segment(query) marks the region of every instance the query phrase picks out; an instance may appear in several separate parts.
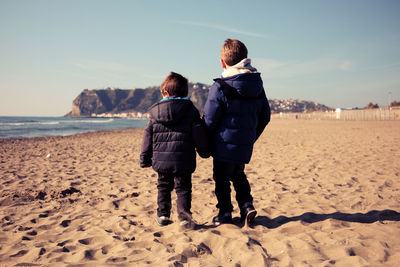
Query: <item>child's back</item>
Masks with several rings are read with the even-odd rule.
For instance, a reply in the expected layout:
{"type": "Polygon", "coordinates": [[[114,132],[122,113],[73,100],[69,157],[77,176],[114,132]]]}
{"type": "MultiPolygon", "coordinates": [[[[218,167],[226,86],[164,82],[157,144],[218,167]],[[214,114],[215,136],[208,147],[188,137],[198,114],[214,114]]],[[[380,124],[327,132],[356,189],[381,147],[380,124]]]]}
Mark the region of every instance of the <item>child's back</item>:
{"type": "Polygon", "coordinates": [[[227,39],[221,50],[221,63],[224,70],[220,79],[215,79],[215,83],[211,86],[204,110],[204,116],[205,122],[211,134],[213,163],[213,176],[215,183],[215,193],[217,198],[219,213],[212,221],[217,225],[224,223],[232,223],[232,216],[233,206],[231,202],[231,192],[230,183],[232,183],[236,192],[236,198],[240,211],[242,222],[253,223],[256,213],[253,203],[250,185],[244,172],[245,166],[250,161],[254,144],[270,120],[270,108],[265,94],[261,77],[255,68],[251,66],[251,61],[247,56],[247,47],[237,39],[227,39]]]}
{"type": "Polygon", "coordinates": [[[216,83],[211,88],[209,94],[209,99],[215,101],[208,101],[204,109],[205,111],[204,118],[209,130],[213,132],[213,140],[214,144],[213,151],[213,157],[218,160],[228,162],[247,164],[250,160],[254,143],[261,133],[268,122],[267,114],[269,114],[269,106],[266,98],[262,80],[259,73],[251,73],[249,72],[220,79],[216,79],[216,83]],[[216,101],[219,104],[215,105],[216,101]]]}
{"type": "Polygon", "coordinates": [[[150,118],[143,137],[142,150],[140,157],[140,167],[152,167],[158,174],[158,184],[157,182],[158,195],[157,199],[158,205],[156,221],[159,225],[165,225],[171,222],[169,219],[171,211],[171,191],[175,188],[177,196],[177,203],[178,217],[184,227],[192,227],[191,212],[191,175],[194,171],[196,167],[196,148],[200,156],[204,157],[208,157],[208,138],[202,124],[199,113],[187,96],[188,92],[188,80],[179,74],[171,72],[166,78],[160,88],[161,93],[164,98],[159,102],[153,105],[149,110],[150,118]]]}
{"type": "Polygon", "coordinates": [[[142,162],[145,164],[151,162],[152,167],[156,172],[167,173],[193,173],[196,166],[196,154],[195,145],[193,141],[192,128],[200,123],[200,116],[198,111],[190,100],[185,98],[171,98],[159,102],[152,106],[149,111],[151,128],[148,127],[147,132],[152,130],[152,147],[143,142],[143,147],[149,148],[142,151],[142,162]],[[152,149],[152,155],[148,154],[148,149],[152,149]]]}

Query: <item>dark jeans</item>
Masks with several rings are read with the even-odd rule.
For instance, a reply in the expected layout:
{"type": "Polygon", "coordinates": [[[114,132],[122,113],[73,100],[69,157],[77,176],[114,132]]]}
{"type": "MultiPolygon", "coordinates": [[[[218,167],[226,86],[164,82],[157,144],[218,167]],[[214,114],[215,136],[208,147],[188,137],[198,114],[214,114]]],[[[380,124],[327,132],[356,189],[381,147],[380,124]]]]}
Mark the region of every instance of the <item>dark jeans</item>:
{"type": "Polygon", "coordinates": [[[186,218],[185,213],[190,215],[192,186],[191,179],[191,174],[174,174],[158,173],[158,182],[157,186],[158,190],[158,203],[157,216],[163,216],[170,217],[171,205],[171,193],[174,187],[177,195],[177,204],[178,218],[182,220],[186,218]]]}
{"type": "Polygon", "coordinates": [[[240,208],[242,208],[246,202],[252,203],[253,199],[251,195],[251,191],[249,183],[246,176],[244,172],[245,164],[238,164],[219,161],[214,159],[213,164],[213,176],[215,183],[215,192],[218,202],[217,207],[221,215],[226,212],[233,212],[233,207],[231,201],[231,192],[230,183],[231,181],[236,192],[236,199],[240,208]]]}

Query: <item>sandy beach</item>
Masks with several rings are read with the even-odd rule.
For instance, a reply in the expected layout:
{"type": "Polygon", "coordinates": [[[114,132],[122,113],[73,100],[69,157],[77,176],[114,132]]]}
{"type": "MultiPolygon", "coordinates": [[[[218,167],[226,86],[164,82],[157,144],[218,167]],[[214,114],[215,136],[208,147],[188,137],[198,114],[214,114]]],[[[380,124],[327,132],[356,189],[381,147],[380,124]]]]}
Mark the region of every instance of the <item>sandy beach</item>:
{"type": "Polygon", "coordinates": [[[273,119],[255,145],[252,161],[246,167],[258,215],[254,227],[240,226],[239,213],[235,202],[234,225],[212,226],[211,219],[217,213],[212,176],[212,159],[198,159],[197,169],[193,176],[193,216],[200,226],[194,230],[182,230],[177,222],[174,191],[172,218],[175,222],[163,228],[154,222],[156,210],[156,173],[150,168],[142,169],[138,166],[143,129],[95,132],[62,137],[48,137],[24,139],[0,139],[0,266],[245,266],[398,266],[400,259],[400,122],[287,120],[273,119]]]}

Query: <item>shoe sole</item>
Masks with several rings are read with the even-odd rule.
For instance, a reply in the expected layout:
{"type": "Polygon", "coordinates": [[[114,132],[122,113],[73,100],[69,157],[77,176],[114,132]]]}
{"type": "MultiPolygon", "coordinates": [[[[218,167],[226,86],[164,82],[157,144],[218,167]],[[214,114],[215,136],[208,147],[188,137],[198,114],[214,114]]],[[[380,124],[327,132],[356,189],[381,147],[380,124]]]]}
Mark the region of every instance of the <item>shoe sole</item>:
{"type": "Polygon", "coordinates": [[[213,225],[218,226],[224,224],[234,224],[233,221],[234,220],[230,220],[219,222],[217,222],[213,220],[213,222],[212,220],[213,225]]]}
{"type": "Polygon", "coordinates": [[[252,210],[248,212],[246,216],[246,221],[248,225],[249,225],[253,224],[256,216],[257,212],[256,210],[252,210]]]}
{"type": "Polygon", "coordinates": [[[187,222],[183,224],[182,223],[181,221],[180,225],[181,229],[186,230],[195,230],[197,226],[197,224],[193,221],[189,221],[187,222]]]}
{"type": "Polygon", "coordinates": [[[160,223],[157,219],[158,218],[154,218],[155,222],[160,226],[165,226],[169,224],[169,221],[166,221],[165,224],[160,223]]]}
{"type": "Polygon", "coordinates": [[[154,218],[155,222],[160,226],[164,226],[156,219],[158,218],[154,218]]]}
{"type": "Polygon", "coordinates": [[[218,226],[222,224],[220,221],[214,221],[214,218],[212,221],[213,225],[218,226]]]}

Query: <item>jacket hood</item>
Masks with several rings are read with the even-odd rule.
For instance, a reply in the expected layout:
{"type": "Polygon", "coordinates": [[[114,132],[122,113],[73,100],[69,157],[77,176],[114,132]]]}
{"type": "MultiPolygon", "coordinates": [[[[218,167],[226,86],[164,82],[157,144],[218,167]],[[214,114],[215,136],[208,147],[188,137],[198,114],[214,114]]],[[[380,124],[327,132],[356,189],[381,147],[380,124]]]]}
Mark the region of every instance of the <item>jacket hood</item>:
{"type": "Polygon", "coordinates": [[[245,58],[236,64],[232,66],[230,66],[224,69],[221,75],[224,78],[232,76],[239,74],[248,73],[256,73],[257,71],[257,69],[252,66],[251,63],[251,59],[249,58],[245,58]]]}
{"type": "Polygon", "coordinates": [[[256,97],[264,90],[263,85],[262,79],[261,78],[260,73],[245,73],[236,75],[230,77],[222,78],[223,81],[232,87],[236,89],[239,94],[246,97],[256,97]]]}
{"type": "Polygon", "coordinates": [[[182,120],[182,119],[193,105],[193,104],[190,100],[182,99],[171,99],[167,100],[163,100],[155,104],[151,107],[149,111],[151,118],[162,124],[167,125],[171,125],[177,123],[182,120]]]}

